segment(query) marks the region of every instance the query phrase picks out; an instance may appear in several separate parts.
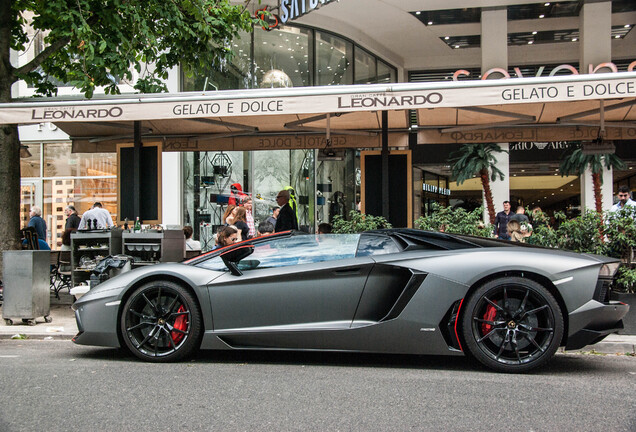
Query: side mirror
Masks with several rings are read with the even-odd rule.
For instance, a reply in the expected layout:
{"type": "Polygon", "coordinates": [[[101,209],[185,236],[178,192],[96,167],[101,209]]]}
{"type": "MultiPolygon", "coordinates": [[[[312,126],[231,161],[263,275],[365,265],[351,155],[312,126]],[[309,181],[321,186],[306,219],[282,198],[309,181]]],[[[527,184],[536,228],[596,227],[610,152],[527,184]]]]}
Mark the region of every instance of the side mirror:
{"type": "Polygon", "coordinates": [[[244,245],[239,247],[223,252],[220,256],[224,263],[228,268],[233,275],[237,276],[241,276],[243,274],[239,269],[237,264],[242,260],[250,255],[254,252],[254,245],[244,245]]]}

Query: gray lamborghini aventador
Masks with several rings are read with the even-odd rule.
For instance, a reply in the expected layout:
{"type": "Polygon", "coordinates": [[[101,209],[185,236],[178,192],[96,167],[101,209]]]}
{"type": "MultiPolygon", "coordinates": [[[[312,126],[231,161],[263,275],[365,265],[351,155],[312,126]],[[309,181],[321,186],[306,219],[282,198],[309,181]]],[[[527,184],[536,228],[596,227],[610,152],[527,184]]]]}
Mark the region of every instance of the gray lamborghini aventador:
{"type": "Polygon", "coordinates": [[[72,339],[79,344],[126,348],[143,360],[159,362],[180,360],[192,355],[198,348],[224,350],[250,349],[327,350],[382,353],[468,355],[495,371],[522,372],[545,364],[560,346],[574,350],[601,340],[621,328],[628,306],[610,299],[610,287],[620,262],[611,258],[541,248],[495,240],[408,229],[392,229],[353,234],[308,235],[291,231],[246,241],[211,252],[182,263],[160,264],[123,273],[92,289],[74,304],[79,333],[72,339]]]}

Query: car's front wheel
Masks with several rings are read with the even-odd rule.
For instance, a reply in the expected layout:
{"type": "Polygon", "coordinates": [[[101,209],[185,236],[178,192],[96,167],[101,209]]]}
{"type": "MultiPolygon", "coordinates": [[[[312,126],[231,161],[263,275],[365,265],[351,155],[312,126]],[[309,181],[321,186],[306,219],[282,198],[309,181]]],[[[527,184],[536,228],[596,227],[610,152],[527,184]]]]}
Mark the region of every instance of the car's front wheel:
{"type": "Polygon", "coordinates": [[[465,345],[471,355],[485,366],[498,371],[507,372],[524,372],[542,365],[551,359],[560,345],[564,329],[564,320],[559,306],[553,295],[543,286],[537,282],[519,277],[507,277],[493,280],[480,287],[467,299],[467,303],[462,308],[462,333],[465,345]]]}
{"type": "Polygon", "coordinates": [[[190,292],[178,284],[167,281],[154,281],[137,288],[124,304],[120,320],[120,329],[125,346],[136,356],[146,361],[161,362],[178,361],[191,355],[199,348],[202,329],[202,321],[200,309],[195,299],[190,292]]]}

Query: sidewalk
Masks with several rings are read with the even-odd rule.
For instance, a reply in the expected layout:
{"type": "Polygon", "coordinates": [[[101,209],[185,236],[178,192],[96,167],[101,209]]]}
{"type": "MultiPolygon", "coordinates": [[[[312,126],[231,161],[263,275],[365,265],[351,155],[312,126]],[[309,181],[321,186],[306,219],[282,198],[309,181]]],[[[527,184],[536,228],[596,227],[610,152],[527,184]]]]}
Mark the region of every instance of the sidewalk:
{"type": "MultiPolygon", "coordinates": [[[[18,319],[13,319],[14,325],[7,325],[3,318],[0,322],[0,339],[10,339],[16,335],[24,335],[31,339],[64,339],[69,340],[76,335],[78,331],[74,313],[71,308],[73,298],[66,292],[60,292],[60,298],[58,301],[52,294],[51,299],[50,317],[52,318],[52,323],[46,323],[43,317],[36,317],[36,325],[32,326],[23,323],[18,319]]],[[[2,307],[0,307],[0,317],[2,314],[2,307]]]]}
{"type": "MultiPolygon", "coordinates": [[[[42,340],[43,339],[55,339],[70,340],[78,331],[74,313],[71,308],[72,298],[68,293],[60,293],[60,301],[51,296],[51,312],[52,322],[47,324],[41,316],[36,318],[37,325],[30,326],[19,321],[14,320],[14,325],[8,326],[3,319],[0,323],[0,339],[10,339],[16,335],[25,335],[30,339],[42,340]]],[[[567,351],[572,353],[581,351],[588,352],[593,351],[597,353],[608,354],[626,354],[624,353],[636,354],[636,335],[622,335],[612,334],[600,343],[574,351],[567,351]]],[[[0,306],[0,315],[2,309],[0,306]]]]}

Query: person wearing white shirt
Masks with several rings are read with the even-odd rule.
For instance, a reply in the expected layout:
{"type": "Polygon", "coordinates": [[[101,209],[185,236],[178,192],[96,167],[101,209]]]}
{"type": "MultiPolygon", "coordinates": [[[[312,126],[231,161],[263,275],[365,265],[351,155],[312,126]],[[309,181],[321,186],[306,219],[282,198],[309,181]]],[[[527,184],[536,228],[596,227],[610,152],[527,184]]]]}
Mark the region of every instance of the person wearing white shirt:
{"type": "Polygon", "coordinates": [[[114,226],[112,218],[108,210],[102,208],[102,204],[99,202],[95,202],[92,208],[84,213],[81,218],[78,230],[95,229],[103,229],[110,228],[114,226]]]}
{"type": "Polygon", "coordinates": [[[197,241],[192,238],[193,234],[193,228],[190,226],[184,226],[183,231],[186,239],[185,244],[186,242],[186,250],[199,251],[201,250],[201,245],[200,241],[197,241]]]}
{"type": "Polygon", "coordinates": [[[611,207],[610,212],[615,212],[619,210],[625,209],[627,207],[636,207],[636,202],[630,198],[631,192],[628,186],[622,184],[618,189],[617,198],[618,196],[618,202],[611,207]]]}

